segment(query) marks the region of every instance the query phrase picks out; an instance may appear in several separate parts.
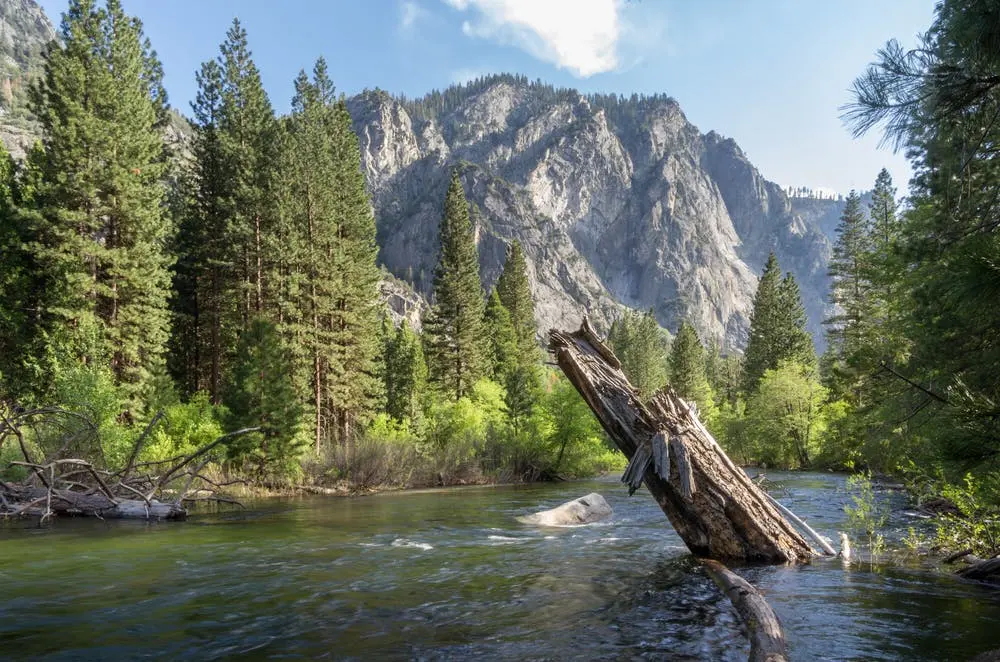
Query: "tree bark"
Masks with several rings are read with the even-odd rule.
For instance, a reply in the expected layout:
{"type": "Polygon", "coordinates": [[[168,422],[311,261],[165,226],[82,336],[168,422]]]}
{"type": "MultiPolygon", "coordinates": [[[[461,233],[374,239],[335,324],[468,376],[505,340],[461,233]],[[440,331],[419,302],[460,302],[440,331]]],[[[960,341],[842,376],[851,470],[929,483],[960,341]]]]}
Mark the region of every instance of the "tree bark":
{"type": "Polygon", "coordinates": [[[804,562],[814,555],[806,541],[741,469],[733,464],[698,419],[692,408],[667,386],[644,404],[625,376],[615,355],[597,336],[585,318],[579,332],[550,331],[551,348],[558,364],[596,415],[606,432],[631,462],[624,478],[636,488],[642,480],[692,554],[709,559],[773,563],[804,562]]]}
{"type": "MultiPolygon", "coordinates": [[[[64,490],[54,489],[49,500],[50,514],[60,516],[88,516],[109,519],[182,520],[186,518],[188,511],[178,503],[166,503],[153,499],[148,502],[138,499],[111,499],[101,493],[85,494],[64,490]]],[[[31,503],[38,502],[39,506],[27,508],[20,514],[28,516],[42,515],[45,503],[48,499],[48,490],[44,488],[31,488],[16,495],[22,502],[31,503]]]]}
{"type": "Polygon", "coordinates": [[[716,584],[728,597],[736,609],[747,628],[751,647],[749,662],[786,662],[787,658],[786,642],[782,627],[776,615],[756,588],[722,564],[710,559],[700,559],[699,561],[716,584]]]}

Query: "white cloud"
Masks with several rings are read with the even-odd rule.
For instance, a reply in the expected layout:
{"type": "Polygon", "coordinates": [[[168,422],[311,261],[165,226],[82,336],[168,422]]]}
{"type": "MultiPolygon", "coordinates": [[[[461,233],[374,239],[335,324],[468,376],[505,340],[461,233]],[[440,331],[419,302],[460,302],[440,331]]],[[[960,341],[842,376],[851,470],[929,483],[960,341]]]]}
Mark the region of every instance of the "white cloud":
{"type": "Polygon", "coordinates": [[[618,47],[623,31],[621,12],[622,0],[444,0],[447,4],[462,12],[473,10],[477,13],[463,24],[463,32],[470,37],[481,38],[516,46],[537,58],[569,70],[580,78],[617,69],[620,63],[618,47]]]}
{"type": "Polygon", "coordinates": [[[426,10],[413,0],[406,0],[400,4],[400,21],[399,26],[402,31],[408,31],[412,30],[417,22],[426,14],[426,10]]]}

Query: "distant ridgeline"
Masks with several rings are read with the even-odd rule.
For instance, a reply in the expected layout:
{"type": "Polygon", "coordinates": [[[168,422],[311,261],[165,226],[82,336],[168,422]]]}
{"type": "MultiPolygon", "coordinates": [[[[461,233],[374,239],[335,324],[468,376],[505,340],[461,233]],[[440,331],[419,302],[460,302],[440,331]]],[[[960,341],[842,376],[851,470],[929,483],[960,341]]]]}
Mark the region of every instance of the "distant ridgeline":
{"type": "Polygon", "coordinates": [[[650,95],[634,93],[628,96],[611,93],[597,93],[583,94],[572,88],[557,87],[538,79],[532,81],[524,74],[498,73],[481,76],[473,80],[451,86],[442,91],[433,90],[422,97],[411,99],[403,95],[393,95],[406,109],[412,118],[424,120],[433,119],[438,120],[460,108],[467,100],[499,84],[504,84],[527,89],[535,105],[543,106],[565,103],[576,103],[581,97],[596,108],[604,110],[607,118],[619,131],[634,128],[643,113],[659,106],[668,105],[679,106],[674,98],[664,93],[650,95]]]}

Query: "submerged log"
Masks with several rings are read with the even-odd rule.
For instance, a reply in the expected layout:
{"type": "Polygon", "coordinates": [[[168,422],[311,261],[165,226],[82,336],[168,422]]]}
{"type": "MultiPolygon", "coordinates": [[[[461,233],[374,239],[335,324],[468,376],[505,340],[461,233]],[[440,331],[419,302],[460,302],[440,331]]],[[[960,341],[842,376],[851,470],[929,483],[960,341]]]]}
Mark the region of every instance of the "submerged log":
{"type": "Polygon", "coordinates": [[[558,364],[596,415],[605,430],[630,461],[623,478],[633,492],[643,481],[681,538],[695,556],[720,560],[778,563],[807,561],[814,555],[805,539],[782,515],[767,496],[741,469],[735,466],[698,419],[691,406],[666,387],[644,403],[621,370],[619,361],[598,337],[585,319],[579,332],[550,331],[551,348],[558,364]]]}
{"type": "Polygon", "coordinates": [[[775,613],[755,587],[720,563],[710,559],[699,559],[702,566],[717,585],[728,597],[736,609],[747,628],[751,647],[749,662],[785,662],[787,658],[787,647],[782,627],[775,613]]]}

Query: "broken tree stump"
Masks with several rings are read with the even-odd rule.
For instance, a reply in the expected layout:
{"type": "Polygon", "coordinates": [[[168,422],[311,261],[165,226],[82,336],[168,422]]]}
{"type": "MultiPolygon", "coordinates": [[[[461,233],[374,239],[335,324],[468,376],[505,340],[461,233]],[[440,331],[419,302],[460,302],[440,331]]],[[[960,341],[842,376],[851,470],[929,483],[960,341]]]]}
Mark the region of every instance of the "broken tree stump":
{"type": "Polygon", "coordinates": [[[722,560],[775,563],[802,562],[815,556],[807,542],[742,470],[735,466],[698,419],[690,406],[668,387],[643,402],[622,371],[618,360],[584,319],[581,329],[572,333],[556,330],[550,331],[550,346],[557,363],[593,411],[607,433],[630,461],[623,480],[629,483],[631,492],[643,482],[694,556],[722,560]]]}

